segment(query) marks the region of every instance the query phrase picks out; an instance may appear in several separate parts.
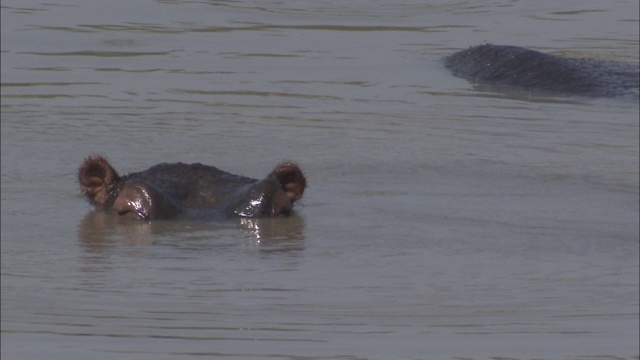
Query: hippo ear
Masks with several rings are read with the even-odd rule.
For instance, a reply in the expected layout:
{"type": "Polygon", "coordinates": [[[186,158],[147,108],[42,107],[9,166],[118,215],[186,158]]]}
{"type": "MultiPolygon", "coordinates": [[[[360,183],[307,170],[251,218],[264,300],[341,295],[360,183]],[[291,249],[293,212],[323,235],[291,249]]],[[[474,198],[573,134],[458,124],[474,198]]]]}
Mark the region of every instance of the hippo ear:
{"type": "Polygon", "coordinates": [[[90,156],[84,160],[78,171],[78,179],[81,191],[86,194],[89,199],[97,205],[102,206],[106,205],[109,193],[120,177],[110,164],[103,157],[97,156],[90,156]]]}
{"type": "Polygon", "coordinates": [[[300,199],[303,195],[306,185],[306,178],[297,164],[293,163],[285,162],[276,167],[271,174],[281,185],[288,198],[292,203],[300,199]]]}

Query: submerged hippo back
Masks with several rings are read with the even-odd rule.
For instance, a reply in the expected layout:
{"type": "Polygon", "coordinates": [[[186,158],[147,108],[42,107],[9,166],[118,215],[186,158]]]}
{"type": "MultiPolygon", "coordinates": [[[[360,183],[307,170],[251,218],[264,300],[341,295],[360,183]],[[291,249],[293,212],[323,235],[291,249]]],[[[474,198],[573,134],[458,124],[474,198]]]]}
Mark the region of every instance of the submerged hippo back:
{"type": "Polygon", "coordinates": [[[516,87],[528,90],[549,92],[583,96],[602,97],[638,97],[640,76],[637,66],[629,64],[582,59],[563,58],[520,47],[493,45],[488,44],[474,47],[454,53],[445,59],[445,66],[456,75],[475,83],[516,87]]]}

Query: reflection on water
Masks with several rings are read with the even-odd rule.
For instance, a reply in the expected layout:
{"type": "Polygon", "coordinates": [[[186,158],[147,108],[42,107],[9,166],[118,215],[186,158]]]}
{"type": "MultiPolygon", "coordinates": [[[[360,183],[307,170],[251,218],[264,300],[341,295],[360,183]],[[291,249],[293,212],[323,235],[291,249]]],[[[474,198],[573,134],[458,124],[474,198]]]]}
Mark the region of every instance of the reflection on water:
{"type": "Polygon", "coordinates": [[[303,240],[302,232],[304,225],[304,221],[302,217],[297,215],[293,215],[288,217],[264,218],[239,218],[235,220],[244,231],[248,234],[250,234],[256,238],[258,242],[265,243],[282,240],[303,240]]]}
{"type": "Polygon", "coordinates": [[[143,221],[119,218],[105,211],[95,210],[88,213],[78,226],[78,236],[80,243],[85,250],[91,252],[100,252],[121,241],[130,245],[149,245],[168,242],[180,247],[179,243],[190,239],[189,244],[193,245],[196,238],[202,240],[197,243],[204,247],[215,245],[216,238],[235,232],[243,234],[259,245],[259,250],[267,252],[283,252],[303,250],[304,228],[304,218],[295,214],[288,217],[281,216],[274,218],[236,218],[211,222],[204,222],[169,220],[143,221]]]}

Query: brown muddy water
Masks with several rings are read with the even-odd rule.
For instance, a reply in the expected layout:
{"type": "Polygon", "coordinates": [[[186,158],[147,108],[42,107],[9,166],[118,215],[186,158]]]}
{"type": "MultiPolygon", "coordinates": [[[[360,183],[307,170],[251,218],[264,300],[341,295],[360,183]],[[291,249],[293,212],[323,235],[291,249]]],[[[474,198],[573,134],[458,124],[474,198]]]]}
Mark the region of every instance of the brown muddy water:
{"type": "Polygon", "coordinates": [[[455,51],[485,42],[518,45],[558,54],[638,63],[638,1],[599,2],[507,1],[482,2],[364,1],[24,1],[2,1],[1,244],[1,355],[8,359],[639,359],[639,334],[639,106],[634,100],[555,97],[481,89],[453,76],[444,68],[442,58],[455,51]],[[217,222],[119,222],[93,210],[79,194],[74,173],[85,155],[105,154],[121,173],[141,170],[160,162],[203,162],[237,174],[262,178],[281,160],[296,160],[306,172],[310,185],[295,217],[217,222]]]}

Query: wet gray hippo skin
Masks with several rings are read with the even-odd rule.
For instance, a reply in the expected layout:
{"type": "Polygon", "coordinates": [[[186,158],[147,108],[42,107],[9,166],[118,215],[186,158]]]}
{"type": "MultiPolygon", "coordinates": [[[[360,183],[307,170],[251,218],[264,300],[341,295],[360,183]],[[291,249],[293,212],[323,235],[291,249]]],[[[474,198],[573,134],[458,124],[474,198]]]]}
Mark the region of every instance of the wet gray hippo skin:
{"type": "Polygon", "coordinates": [[[592,97],[625,97],[638,99],[640,78],[638,66],[633,64],[585,59],[563,58],[520,47],[485,44],[469,48],[452,54],[445,59],[445,66],[455,75],[475,83],[519,88],[523,90],[592,97]]]}
{"type": "Polygon", "coordinates": [[[292,214],[293,203],[302,198],[306,185],[306,180],[300,168],[294,163],[281,163],[264,179],[258,180],[227,173],[212,166],[180,163],[156,165],[146,170],[121,176],[114,169],[102,156],[92,156],[85,159],[78,172],[78,178],[81,190],[96,207],[112,212],[118,216],[150,220],[178,218],[189,219],[211,219],[232,216],[255,217],[269,217],[292,214]]]}

